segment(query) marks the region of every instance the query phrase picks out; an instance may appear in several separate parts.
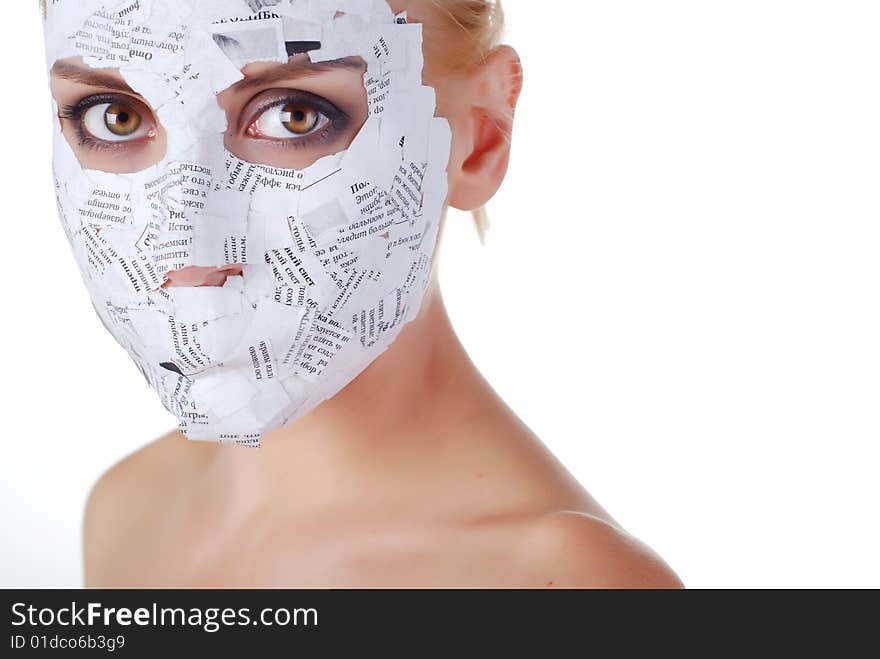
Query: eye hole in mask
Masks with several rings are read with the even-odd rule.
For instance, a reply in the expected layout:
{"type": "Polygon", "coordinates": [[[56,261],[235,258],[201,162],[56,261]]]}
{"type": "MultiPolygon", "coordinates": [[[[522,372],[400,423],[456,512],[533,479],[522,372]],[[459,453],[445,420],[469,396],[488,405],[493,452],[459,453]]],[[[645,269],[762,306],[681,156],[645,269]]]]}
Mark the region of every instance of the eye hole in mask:
{"type": "Polygon", "coordinates": [[[244,68],[245,79],[219,95],[220,106],[226,111],[229,125],[224,141],[227,149],[244,161],[289,169],[304,169],[323,157],[347,149],[366,120],[369,112],[363,77],[366,66],[360,57],[315,64],[303,56],[293,56],[286,65],[255,63],[244,68]]]}
{"type": "Polygon", "coordinates": [[[141,170],[159,160],[159,150],[164,151],[164,144],[157,144],[158,124],[151,110],[143,103],[133,98],[115,94],[95,94],[83,98],[75,103],[61,106],[59,117],[63,123],[63,130],[82,164],[90,168],[119,173],[141,170]]]}
{"type": "Polygon", "coordinates": [[[83,167],[113,173],[127,173],[141,171],[163,159],[166,149],[166,136],[154,112],[126,83],[117,69],[90,69],[78,57],[57,61],[52,70],[52,91],[58,105],[62,132],[83,167]]]}

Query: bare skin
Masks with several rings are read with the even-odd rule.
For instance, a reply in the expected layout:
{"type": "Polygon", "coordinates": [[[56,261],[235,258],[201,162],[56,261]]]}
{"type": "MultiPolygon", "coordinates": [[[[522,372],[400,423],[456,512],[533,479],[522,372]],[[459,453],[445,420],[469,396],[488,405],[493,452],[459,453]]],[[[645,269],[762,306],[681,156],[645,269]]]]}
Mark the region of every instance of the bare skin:
{"type": "MultiPolygon", "coordinates": [[[[85,516],[85,582],[90,587],[500,587],[555,588],[584,587],[679,588],[682,582],[653,551],[625,532],[498,397],[471,362],[451,326],[435,279],[419,317],[405,329],[398,341],[345,390],[292,427],[265,437],[262,450],[190,441],[173,432],[121,461],[101,478],[92,491],[85,516]]],[[[481,207],[495,194],[506,175],[514,110],[523,80],[519,60],[512,48],[501,47],[471,72],[455,74],[429,70],[425,77],[438,91],[438,112],[453,126],[449,205],[466,211],[481,207]]],[[[392,2],[393,7],[421,19],[417,2],[392,2]]]]}
{"type": "Polygon", "coordinates": [[[87,586],[472,587],[607,587],[660,588],[681,586],[675,574],[648,548],[624,532],[501,401],[471,363],[449,323],[439,292],[434,288],[421,315],[391,348],[347,389],[292,428],[268,437],[260,450],[191,442],[175,433],[159,439],[116,465],[95,486],[86,512],[86,582],[87,586]]]}

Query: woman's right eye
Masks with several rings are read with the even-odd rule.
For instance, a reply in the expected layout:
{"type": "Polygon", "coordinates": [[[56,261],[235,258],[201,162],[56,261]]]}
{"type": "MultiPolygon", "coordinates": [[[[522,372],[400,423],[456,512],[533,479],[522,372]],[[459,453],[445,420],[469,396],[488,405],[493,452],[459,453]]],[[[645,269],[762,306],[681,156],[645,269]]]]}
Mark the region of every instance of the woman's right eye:
{"type": "Polygon", "coordinates": [[[134,140],[147,135],[149,131],[144,132],[141,128],[148,129],[144,118],[133,106],[118,102],[112,103],[100,103],[92,106],[82,113],[82,127],[89,136],[95,139],[107,142],[124,142],[134,140]]]}
{"type": "Polygon", "coordinates": [[[79,146],[97,149],[126,147],[128,143],[146,141],[157,136],[157,129],[151,111],[140,102],[116,96],[98,95],[85,98],[73,105],[64,105],[59,114],[60,118],[67,121],[78,138],[79,146]]]}

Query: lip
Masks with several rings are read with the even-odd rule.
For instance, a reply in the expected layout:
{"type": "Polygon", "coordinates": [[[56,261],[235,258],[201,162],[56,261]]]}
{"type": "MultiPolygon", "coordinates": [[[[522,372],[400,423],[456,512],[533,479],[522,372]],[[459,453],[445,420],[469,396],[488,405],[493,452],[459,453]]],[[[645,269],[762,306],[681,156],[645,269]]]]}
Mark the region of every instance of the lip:
{"type": "Polygon", "coordinates": [[[244,264],[231,264],[223,266],[189,266],[179,270],[171,271],[166,274],[166,280],[161,288],[210,287],[223,287],[231,276],[244,276],[244,264]]]}

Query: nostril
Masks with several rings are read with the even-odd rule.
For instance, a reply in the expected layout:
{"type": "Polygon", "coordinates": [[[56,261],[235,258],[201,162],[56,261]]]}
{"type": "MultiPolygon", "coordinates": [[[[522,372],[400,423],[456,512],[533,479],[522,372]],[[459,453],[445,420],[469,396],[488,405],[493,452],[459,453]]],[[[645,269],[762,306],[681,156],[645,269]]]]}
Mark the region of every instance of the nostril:
{"type": "Polygon", "coordinates": [[[171,271],[166,274],[166,280],[162,287],[166,288],[179,287],[221,287],[225,285],[229,277],[244,275],[244,266],[239,263],[219,267],[207,266],[190,266],[179,270],[171,271]]]}

